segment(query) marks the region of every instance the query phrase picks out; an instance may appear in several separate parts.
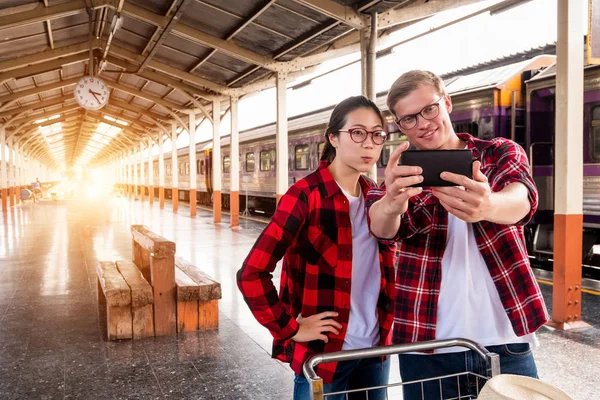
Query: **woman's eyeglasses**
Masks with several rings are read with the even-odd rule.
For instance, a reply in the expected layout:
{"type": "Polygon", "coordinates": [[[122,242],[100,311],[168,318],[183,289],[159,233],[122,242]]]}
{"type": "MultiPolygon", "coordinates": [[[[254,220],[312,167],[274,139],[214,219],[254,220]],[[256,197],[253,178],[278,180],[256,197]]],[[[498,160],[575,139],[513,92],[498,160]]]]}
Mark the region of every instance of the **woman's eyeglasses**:
{"type": "Polygon", "coordinates": [[[435,102],[431,104],[424,107],[419,113],[407,115],[395,121],[398,126],[402,129],[407,130],[414,128],[417,124],[419,115],[426,120],[431,120],[439,115],[439,102],[444,98],[443,96],[435,102]]]}
{"type": "Polygon", "coordinates": [[[357,143],[361,143],[365,141],[370,133],[371,134],[372,142],[377,145],[381,145],[386,141],[387,137],[387,133],[382,130],[369,131],[363,128],[351,128],[345,131],[340,130],[339,132],[345,132],[349,133],[352,140],[357,143]]]}

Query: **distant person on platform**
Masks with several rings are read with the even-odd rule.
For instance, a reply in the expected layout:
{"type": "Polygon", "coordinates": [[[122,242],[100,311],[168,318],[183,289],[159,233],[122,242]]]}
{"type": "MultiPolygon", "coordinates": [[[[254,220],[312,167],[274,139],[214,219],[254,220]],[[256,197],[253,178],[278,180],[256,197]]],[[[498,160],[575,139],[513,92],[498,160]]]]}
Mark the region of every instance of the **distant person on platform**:
{"type": "MultiPolygon", "coordinates": [[[[437,150],[470,149],[473,157],[472,178],[447,172],[441,173],[441,178],[459,186],[412,188],[423,180],[421,167],[397,165],[399,159],[410,143],[400,144],[391,155],[385,173],[385,187],[370,189],[367,199],[371,232],[378,238],[398,242],[397,296],[392,342],[400,344],[459,337],[473,340],[500,355],[501,372],[537,378],[537,371],[530,345],[536,343],[535,333],[548,319],[545,303],[530,266],[523,229],[537,209],[538,195],[524,150],[515,142],[502,138],[480,140],[468,134],[455,132],[449,115],[452,110],[452,102],[440,77],[428,71],[410,71],[399,77],[389,90],[387,102],[399,128],[417,150],[437,150]]],[[[438,350],[435,354],[401,354],[399,358],[402,381],[406,382],[462,372],[475,368],[477,373],[483,368],[476,353],[459,348],[438,350]]],[[[442,381],[443,399],[477,394],[485,380],[479,380],[479,388],[463,376],[460,381],[460,392],[456,377],[442,381]]],[[[440,398],[439,380],[424,383],[424,398],[440,398]]],[[[404,399],[422,399],[421,384],[415,384],[404,387],[404,399]]]]}

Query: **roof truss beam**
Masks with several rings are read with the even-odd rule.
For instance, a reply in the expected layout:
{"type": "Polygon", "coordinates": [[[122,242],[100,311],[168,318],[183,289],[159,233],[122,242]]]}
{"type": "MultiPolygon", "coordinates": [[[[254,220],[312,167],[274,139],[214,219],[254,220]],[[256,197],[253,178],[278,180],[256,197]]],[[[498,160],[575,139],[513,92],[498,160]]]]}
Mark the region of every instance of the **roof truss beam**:
{"type": "Polygon", "coordinates": [[[364,29],[368,26],[363,17],[357,12],[353,8],[343,5],[332,0],[292,0],[305,6],[346,24],[357,30],[364,29]]]}
{"type": "Polygon", "coordinates": [[[0,107],[0,111],[3,111],[8,105],[20,100],[26,97],[40,94],[44,92],[66,87],[74,84],[79,81],[80,77],[76,77],[65,80],[57,82],[50,84],[36,87],[31,89],[19,91],[6,96],[0,97],[0,104],[3,104],[0,107]]]}
{"type": "MultiPolygon", "coordinates": [[[[277,71],[283,66],[270,57],[260,55],[227,41],[205,33],[201,31],[178,22],[173,28],[171,34],[193,41],[218,50],[234,58],[272,70],[277,71]]],[[[170,21],[170,17],[160,15],[152,12],[146,9],[130,3],[125,3],[123,7],[123,13],[128,15],[136,19],[158,26],[162,29],[166,28],[170,21]]]]}
{"type": "Polygon", "coordinates": [[[480,0],[430,0],[424,3],[420,2],[409,6],[381,13],[378,17],[378,29],[385,29],[395,25],[431,16],[440,12],[463,6],[469,5],[480,2],[480,0]]]}
{"type": "MultiPolygon", "coordinates": [[[[62,18],[77,14],[86,9],[86,2],[83,0],[76,0],[65,3],[46,7],[44,4],[40,3],[35,9],[28,11],[20,12],[0,17],[0,30],[42,22],[55,19],[62,18]]],[[[115,6],[116,0],[98,0],[94,2],[94,8],[101,8],[107,6],[115,6]]]]}

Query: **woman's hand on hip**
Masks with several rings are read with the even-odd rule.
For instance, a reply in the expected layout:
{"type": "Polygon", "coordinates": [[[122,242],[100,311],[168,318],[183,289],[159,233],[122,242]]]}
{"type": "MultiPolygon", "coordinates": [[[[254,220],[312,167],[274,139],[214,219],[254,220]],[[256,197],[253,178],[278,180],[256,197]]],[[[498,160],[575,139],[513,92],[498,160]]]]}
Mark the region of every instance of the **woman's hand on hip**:
{"type": "Polygon", "coordinates": [[[296,319],[300,326],[298,331],[292,339],[297,342],[306,342],[316,340],[322,340],[327,344],[329,340],[327,333],[331,332],[339,336],[339,332],[342,328],[342,325],[331,318],[339,316],[337,312],[327,311],[304,318],[300,313],[296,319]]]}

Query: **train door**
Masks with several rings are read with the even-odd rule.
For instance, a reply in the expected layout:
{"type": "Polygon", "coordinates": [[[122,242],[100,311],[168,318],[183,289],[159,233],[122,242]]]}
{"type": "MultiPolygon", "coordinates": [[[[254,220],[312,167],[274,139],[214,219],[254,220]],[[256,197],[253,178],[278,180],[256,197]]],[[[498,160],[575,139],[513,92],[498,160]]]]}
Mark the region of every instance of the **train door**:
{"type": "Polygon", "coordinates": [[[553,91],[544,88],[530,92],[528,100],[529,108],[527,115],[527,149],[530,168],[530,172],[538,189],[538,208],[532,222],[526,230],[528,249],[532,255],[541,260],[552,257],[554,240],[553,228],[554,216],[554,146],[555,124],[555,97],[553,91]]]}
{"type": "Polygon", "coordinates": [[[204,174],[205,176],[205,183],[207,191],[211,203],[211,205],[213,201],[212,194],[213,196],[212,175],[212,150],[205,150],[204,174]]]}

